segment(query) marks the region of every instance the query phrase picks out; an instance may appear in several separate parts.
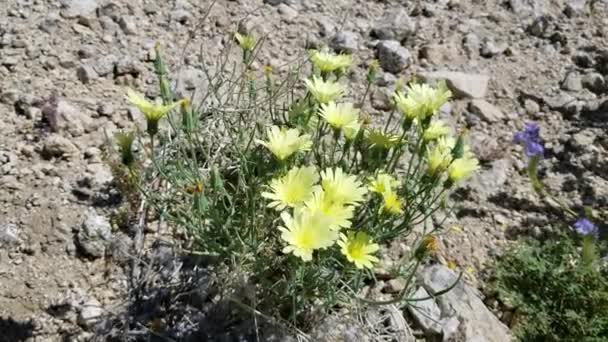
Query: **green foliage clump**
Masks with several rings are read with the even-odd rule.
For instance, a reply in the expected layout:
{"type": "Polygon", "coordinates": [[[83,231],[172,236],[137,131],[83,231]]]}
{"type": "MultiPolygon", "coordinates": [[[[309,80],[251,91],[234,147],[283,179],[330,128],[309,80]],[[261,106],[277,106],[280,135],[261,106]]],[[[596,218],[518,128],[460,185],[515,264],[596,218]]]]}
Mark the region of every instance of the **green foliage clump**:
{"type": "Polygon", "coordinates": [[[510,249],[498,263],[496,271],[496,280],[494,287],[498,294],[498,298],[508,306],[516,309],[512,324],[516,336],[522,341],[606,341],[608,337],[608,268],[605,262],[597,259],[589,263],[579,245],[568,236],[562,236],[557,240],[553,240],[542,243],[535,240],[525,240],[510,249]]]}
{"type": "Polygon", "coordinates": [[[201,99],[179,99],[168,86],[170,80],[158,46],[154,64],[162,101],[152,102],[136,91],[128,90],[127,99],[146,117],[146,132],[119,135],[117,141],[122,163],[144,202],[161,219],[173,228],[184,250],[208,257],[226,273],[218,276],[227,288],[245,285],[250,290],[246,298],[225,294],[240,306],[297,326],[310,323],[310,316],[321,317],[324,312],[357,301],[375,304],[390,304],[406,300],[417,268],[436,247],[440,224],[432,224],[431,216],[448,206],[449,194],[480,167],[462,135],[456,135],[435,115],[452,95],[443,81],[436,86],[413,83],[393,94],[393,110],[382,124],[375,124],[364,110],[368,92],[374,83],[377,66],[370,62],[365,95],[358,99],[349,96],[347,72],[354,59],[349,55],[338,55],[325,51],[311,51],[312,74],[301,75],[302,65],[295,65],[282,81],[269,66],[258,72],[251,67],[259,45],[251,36],[235,35],[243,54],[241,64],[223,62],[213,70],[205,70],[210,84],[201,99]],[[375,283],[374,267],[382,260],[382,246],[409,236],[413,246],[397,268],[408,283],[394,299],[379,303],[359,297],[363,288],[375,283]],[[140,153],[133,153],[134,140],[140,153]]]}

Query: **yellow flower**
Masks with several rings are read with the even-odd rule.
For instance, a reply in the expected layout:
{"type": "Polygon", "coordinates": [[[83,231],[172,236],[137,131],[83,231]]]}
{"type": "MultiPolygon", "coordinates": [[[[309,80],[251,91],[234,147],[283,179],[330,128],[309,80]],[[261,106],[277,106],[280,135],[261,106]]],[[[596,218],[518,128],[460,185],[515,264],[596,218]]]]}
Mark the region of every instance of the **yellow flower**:
{"type": "Polygon", "coordinates": [[[399,136],[394,134],[389,133],[385,133],[380,129],[368,129],[365,133],[365,138],[369,143],[371,148],[379,148],[387,150],[397,145],[399,141],[399,136]]]}
{"type": "Polygon", "coordinates": [[[320,214],[328,220],[330,229],[335,230],[339,230],[342,228],[348,228],[352,225],[351,220],[354,215],[354,206],[345,206],[345,205],[334,201],[329,197],[326,194],[323,190],[313,192],[311,199],[305,203],[306,208],[308,208],[311,213],[320,214]]]}
{"type": "Polygon", "coordinates": [[[343,234],[340,234],[340,239],[337,243],[341,248],[342,255],[345,255],[348,261],[355,264],[358,269],[368,268],[372,268],[374,263],[380,260],[372,254],[379,250],[378,244],[375,244],[367,234],[363,232],[348,232],[347,235],[343,234]]]}
{"type": "Polygon", "coordinates": [[[310,50],[310,58],[313,64],[322,72],[331,72],[335,71],[339,69],[346,69],[351,65],[352,61],[352,56],[350,55],[341,54],[337,55],[327,51],[310,50]]]}
{"type": "Polygon", "coordinates": [[[153,121],[157,122],[173,109],[181,104],[184,100],[179,101],[168,105],[164,105],[151,102],[146,99],[140,94],[136,92],[129,88],[127,88],[127,100],[137,107],[140,112],[144,115],[147,121],[153,121]]]}
{"type": "Polygon", "coordinates": [[[382,209],[386,212],[394,215],[398,215],[403,213],[402,206],[402,202],[398,195],[392,191],[388,191],[383,194],[383,202],[382,209]]]}
{"type": "Polygon", "coordinates": [[[361,124],[357,119],[357,121],[348,126],[345,126],[342,131],[346,140],[353,140],[358,134],[361,128],[361,124]]]}
{"type": "Polygon", "coordinates": [[[433,88],[426,84],[413,83],[406,87],[406,94],[397,91],[394,95],[394,99],[398,109],[405,116],[407,120],[413,121],[415,119],[423,120],[429,116],[434,115],[439,109],[439,108],[449,100],[452,94],[447,88],[444,82],[439,82],[436,88],[433,88]]]}
{"type": "Polygon", "coordinates": [[[455,142],[453,138],[442,137],[438,139],[433,148],[431,148],[428,154],[427,159],[427,171],[430,176],[435,176],[447,169],[452,161],[452,156],[451,152],[454,146],[455,142]]]}
{"type": "Polygon", "coordinates": [[[341,130],[347,127],[355,128],[358,124],[358,120],[359,110],[354,108],[353,104],[349,103],[345,103],[337,104],[334,102],[330,102],[326,104],[322,104],[319,114],[322,117],[336,130],[341,130]]]}
{"type": "Polygon", "coordinates": [[[248,51],[252,51],[256,44],[256,42],[255,38],[251,35],[246,35],[238,33],[234,33],[236,34],[234,36],[237,41],[242,49],[248,51]]]}
{"type": "Polygon", "coordinates": [[[382,195],[386,192],[392,191],[393,188],[399,186],[399,181],[393,177],[385,173],[380,173],[374,178],[370,177],[369,181],[370,181],[368,188],[371,192],[374,192],[382,195]]]}
{"type": "Polygon", "coordinates": [[[479,164],[477,159],[470,156],[466,156],[461,158],[455,159],[450,165],[448,171],[448,177],[449,181],[453,183],[457,183],[467,178],[474,172],[479,169],[479,164]]]}
{"type": "Polygon", "coordinates": [[[307,151],[311,149],[312,143],[310,135],[305,134],[301,135],[299,129],[292,129],[280,128],[277,126],[272,126],[267,131],[267,141],[256,140],[257,143],[262,145],[269,149],[277,159],[284,160],[293,154],[297,152],[307,151]]]}
{"type": "Polygon", "coordinates": [[[285,176],[271,181],[270,186],[272,192],[263,192],[261,196],[273,201],[267,206],[281,211],[287,207],[295,207],[311,198],[314,191],[320,189],[319,185],[315,185],[319,180],[319,176],[314,167],[296,167],[291,169],[285,176]]]}
{"type": "Polygon", "coordinates": [[[341,96],[344,91],[344,87],[340,84],[336,82],[329,81],[325,81],[317,76],[313,76],[312,80],[308,79],[305,80],[306,86],[308,90],[318,102],[322,104],[331,102],[341,96]]]}
{"type": "Polygon", "coordinates": [[[327,198],[326,200],[340,204],[356,204],[364,199],[367,189],[363,186],[361,182],[357,180],[356,176],[349,175],[343,172],[342,168],[334,168],[336,169],[327,168],[326,170],[321,172],[321,177],[322,181],[321,184],[327,198]]]}
{"type": "Polygon", "coordinates": [[[450,133],[450,128],[442,121],[435,121],[424,131],[423,136],[424,141],[428,141],[427,142],[435,140],[450,133]]]}
{"type": "Polygon", "coordinates": [[[283,253],[292,253],[306,261],[312,260],[312,254],[315,250],[329,247],[333,245],[338,238],[338,232],[329,228],[327,221],[322,215],[314,214],[307,210],[300,208],[295,208],[293,218],[288,212],[283,212],[281,215],[284,225],[278,228],[282,232],[281,237],[288,245],[283,249],[283,253]]]}

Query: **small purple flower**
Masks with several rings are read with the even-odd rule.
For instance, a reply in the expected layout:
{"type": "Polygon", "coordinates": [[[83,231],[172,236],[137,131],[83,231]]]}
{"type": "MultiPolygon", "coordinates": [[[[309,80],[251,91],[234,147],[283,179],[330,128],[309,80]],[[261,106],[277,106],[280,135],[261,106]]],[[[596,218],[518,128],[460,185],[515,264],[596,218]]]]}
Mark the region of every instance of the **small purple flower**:
{"type": "Polygon", "coordinates": [[[598,228],[592,222],[585,218],[581,218],[574,223],[574,227],[576,232],[584,236],[592,234],[593,236],[597,236],[598,232],[598,228]]]}
{"type": "Polygon", "coordinates": [[[524,130],[514,134],[513,141],[516,143],[524,145],[524,152],[526,156],[531,158],[537,156],[542,156],[544,153],[544,148],[542,140],[540,137],[540,126],[536,123],[530,122],[526,124],[524,130]]]}

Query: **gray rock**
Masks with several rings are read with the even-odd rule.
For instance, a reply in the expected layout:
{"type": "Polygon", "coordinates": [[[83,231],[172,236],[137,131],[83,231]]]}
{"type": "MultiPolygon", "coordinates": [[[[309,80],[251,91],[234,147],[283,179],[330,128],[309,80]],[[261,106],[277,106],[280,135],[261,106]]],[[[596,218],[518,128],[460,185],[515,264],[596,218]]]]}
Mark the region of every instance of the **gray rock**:
{"type": "Polygon", "coordinates": [[[548,30],[549,26],[549,20],[544,16],[540,16],[536,18],[535,18],[533,22],[528,26],[527,30],[531,35],[539,37],[543,37],[548,30]]]}
{"type": "Polygon", "coordinates": [[[585,75],[581,80],[582,86],[596,93],[600,93],[607,89],[608,89],[606,82],[603,76],[599,73],[595,72],[592,72],[585,75]]]}
{"type": "Polygon", "coordinates": [[[128,74],[133,75],[138,75],[142,72],[142,68],[138,64],[137,60],[129,56],[124,56],[118,60],[116,64],[115,71],[115,75],[124,75],[128,74]]]}
{"type": "Polygon", "coordinates": [[[74,137],[80,136],[91,129],[92,123],[92,119],[88,116],[80,109],[63,99],[52,98],[42,106],[42,116],[45,121],[48,122],[53,132],[66,131],[74,137]]]}
{"type": "Polygon", "coordinates": [[[481,40],[477,34],[471,32],[467,34],[463,40],[463,47],[465,51],[469,57],[470,58],[477,56],[480,52],[481,46],[481,40]]]}
{"type": "Polygon", "coordinates": [[[349,31],[342,31],[334,35],[331,40],[329,44],[332,49],[338,53],[342,52],[351,54],[358,50],[359,44],[359,36],[357,33],[349,31]]]}
{"type": "Polygon", "coordinates": [[[481,161],[487,162],[495,160],[503,157],[504,153],[504,147],[500,146],[499,145],[495,136],[484,133],[483,131],[476,130],[472,131],[469,137],[470,143],[471,148],[476,157],[481,161]]]}
{"type": "Polygon", "coordinates": [[[446,71],[438,71],[432,72],[421,73],[419,76],[427,82],[435,82],[441,80],[445,80],[447,85],[454,94],[455,97],[462,98],[484,98],[487,92],[489,80],[489,76],[481,74],[471,74],[462,72],[446,71]]]}
{"type": "Polygon", "coordinates": [[[385,70],[394,73],[398,73],[407,67],[411,62],[411,53],[397,41],[393,40],[385,40],[376,45],[377,54],[381,67],[385,70]]]}
{"type": "Polygon", "coordinates": [[[582,51],[577,51],[572,58],[574,63],[578,66],[582,68],[589,68],[593,66],[594,62],[593,58],[586,52],[582,51]]]}
{"type": "Polygon", "coordinates": [[[429,44],[421,47],[419,54],[420,57],[426,59],[429,63],[437,65],[442,64],[449,62],[454,62],[454,60],[458,58],[459,52],[456,46],[447,42],[446,44],[429,44]]]}
{"type": "Polygon", "coordinates": [[[0,96],[0,102],[9,105],[13,105],[19,100],[20,96],[19,92],[15,90],[11,89],[6,89],[8,90],[3,91],[0,96]]]}
{"type": "Polygon", "coordinates": [[[87,165],[86,170],[86,174],[83,179],[83,184],[84,184],[91,188],[100,188],[110,183],[113,179],[113,175],[111,171],[107,165],[103,163],[95,163],[87,165]]]}
{"type": "Polygon", "coordinates": [[[333,314],[323,320],[323,322],[314,328],[310,335],[312,341],[337,342],[369,342],[374,341],[367,330],[353,315],[333,314]]]}
{"type": "Polygon", "coordinates": [[[481,48],[480,55],[483,57],[490,58],[494,56],[500,55],[504,53],[508,46],[509,45],[503,44],[505,43],[499,44],[492,40],[486,39],[483,43],[481,48]]]}
{"type": "Polygon", "coordinates": [[[111,117],[112,115],[115,111],[114,107],[110,104],[108,103],[103,102],[99,103],[96,111],[100,116],[111,117]]]}
{"type": "Polygon", "coordinates": [[[386,11],[382,17],[374,25],[371,32],[372,36],[380,40],[396,40],[401,42],[405,40],[416,32],[416,23],[414,19],[410,17],[406,9],[401,7],[397,10],[392,10],[386,11]]]}
{"type": "Polygon", "coordinates": [[[51,134],[45,141],[43,147],[42,153],[45,158],[53,158],[74,159],[78,156],[79,152],[78,148],[68,139],[60,135],[56,134],[51,134]]]}
{"type": "Polygon", "coordinates": [[[106,247],[109,243],[112,236],[110,222],[104,217],[94,212],[90,212],[85,219],[77,235],[77,244],[86,255],[96,258],[103,257],[105,253],[106,247]]]}
{"type": "Polygon", "coordinates": [[[581,77],[577,73],[573,71],[574,72],[569,72],[564,79],[561,84],[561,88],[565,90],[576,91],[581,91],[583,88],[581,77]]]}
{"type": "Polygon", "coordinates": [[[316,22],[319,28],[319,34],[324,37],[328,37],[335,33],[335,29],[336,31],[336,26],[333,20],[327,16],[321,15],[316,20],[316,22]]]}
{"type": "Polygon", "coordinates": [[[482,169],[478,171],[473,176],[468,182],[468,186],[475,190],[481,199],[485,199],[501,191],[503,186],[508,179],[508,171],[511,167],[511,162],[507,158],[495,160],[490,164],[490,169],[482,169]]]}
{"type": "Polygon", "coordinates": [[[77,70],[77,76],[80,81],[84,84],[88,84],[98,78],[98,75],[94,68],[88,65],[81,65],[77,70]]]}
{"type": "Polygon", "coordinates": [[[14,224],[6,223],[8,224],[0,224],[0,247],[17,245],[22,243],[21,234],[20,230],[18,226],[14,224]]]}
{"type": "Polygon", "coordinates": [[[79,325],[86,329],[93,329],[96,325],[102,321],[105,311],[100,303],[96,299],[92,298],[81,305],[77,321],[79,325]]]}
{"type": "Polygon", "coordinates": [[[546,11],[546,7],[545,0],[509,0],[509,3],[512,10],[522,19],[526,17],[533,16],[537,16],[542,15],[546,11]]]}
{"type": "Polygon", "coordinates": [[[524,108],[527,114],[530,115],[537,115],[540,111],[540,105],[534,100],[529,98],[524,100],[524,108]]]}
{"type": "Polygon", "coordinates": [[[119,60],[117,56],[110,54],[101,57],[95,60],[93,64],[93,69],[97,72],[99,76],[105,76],[114,73],[115,67],[119,60]]]}
{"type": "Polygon", "coordinates": [[[62,17],[69,19],[80,17],[87,17],[94,16],[97,8],[98,4],[96,0],[62,0],[61,3],[63,8],[60,13],[62,17]]]}
{"type": "Polygon", "coordinates": [[[286,4],[284,3],[280,3],[277,7],[279,14],[281,14],[282,18],[287,21],[291,21],[297,17],[298,15],[298,11],[286,4]]]}
{"type": "MultiPolygon", "coordinates": [[[[417,324],[428,334],[437,335],[442,332],[441,321],[440,323],[441,315],[441,310],[433,298],[430,299],[412,302],[407,307],[407,309],[413,317],[417,324]]],[[[421,299],[430,297],[429,293],[423,287],[419,287],[415,293],[410,297],[413,299],[421,299]]]]}
{"type": "Polygon", "coordinates": [[[119,21],[119,24],[124,33],[128,35],[136,35],[137,33],[136,19],[132,16],[122,16],[119,21]]]}
{"type": "Polygon", "coordinates": [[[590,145],[591,147],[596,139],[596,135],[592,131],[588,130],[583,130],[571,136],[569,140],[570,144],[574,149],[578,151],[582,151],[586,150],[590,145]]]}
{"type": "Polygon", "coordinates": [[[564,12],[568,17],[573,17],[580,14],[584,12],[586,3],[587,3],[587,0],[567,0],[567,3],[564,12]]]}
{"type": "Polygon", "coordinates": [[[475,99],[470,102],[469,108],[471,112],[476,114],[486,121],[492,123],[498,122],[504,119],[504,115],[500,109],[486,101],[481,99],[475,99]]]}
{"type": "Polygon", "coordinates": [[[396,279],[391,279],[386,282],[384,287],[384,291],[388,293],[398,293],[404,290],[405,288],[405,279],[401,278],[394,278],[396,279]]]}
{"type": "MultiPolygon", "coordinates": [[[[443,326],[442,330],[458,331],[462,335],[460,341],[471,341],[504,342],[511,341],[509,329],[486,307],[476,291],[468,286],[461,280],[453,289],[442,295],[436,298],[438,306],[441,310],[441,314],[443,326]],[[457,330],[454,329],[455,321],[449,318],[454,318],[460,323],[457,330]]],[[[425,268],[421,273],[421,277],[422,285],[428,293],[433,294],[446,289],[453,285],[457,279],[457,275],[448,268],[442,265],[435,265],[425,268]]]]}

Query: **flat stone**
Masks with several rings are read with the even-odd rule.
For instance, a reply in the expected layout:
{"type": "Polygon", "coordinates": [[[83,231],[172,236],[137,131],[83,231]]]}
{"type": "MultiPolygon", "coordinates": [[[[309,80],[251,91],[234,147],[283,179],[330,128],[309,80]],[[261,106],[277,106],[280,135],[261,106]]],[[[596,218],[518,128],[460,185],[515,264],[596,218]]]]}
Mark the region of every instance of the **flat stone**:
{"type": "MultiPolygon", "coordinates": [[[[456,318],[460,323],[457,331],[464,336],[458,341],[471,341],[506,342],[511,341],[511,337],[509,329],[488,309],[480,298],[478,293],[470,287],[461,279],[451,290],[440,296],[436,297],[437,304],[441,311],[441,315],[444,326],[455,332],[454,326],[455,321],[450,321],[449,317],[456,318]]],[[[444,290],[453,285],[457,279],[457,275],[450,269],[442,265],[434,265],[424,269],[420,275],[423,287],[430,295],[444,290]]]]}
{"type": "Polygon", "coordinates": [[[88,65],[81,65],[77,70],[77,76],[80,81],[84,84],[88,84],[98,78],[98,75],[94,68],[88,65]]]}
{"type": "Polygon", "coordinates": [[[581,91],[583,88],[581,77],[575,72],[568,72],[561,84],[561,88],[565,90],[574,91],[581,91]]]}
{"type": "MultiPolygon", "coordinates": [[[[442,327],[440,323],[441,315],[441,311],[434,298],[428,298],[430,299],[410,302],[411,304],[407,306],[407,310],[411,314],[418,325],[428,334],[437,335],[442,332],[442,327]]],[[[415,293],[410,297],[413,299],[421,299],[430,297],[429,293],[423,287],[419,287],[415,293]]]]}
{"type": "Polygon", "coordinates": [[[394,73],[399,73],[411,63],[411,55],[408,49],[402,46],[398,41],[392,40],[386,40],[381,42],[376,46],[378,59],[382,68],[387,71],[394,73]]]}
{"type": "Polygon", "coordinates": [[[47,158],[54,158],[73,159],[77,157],[79,153],[78,148],[68,139],[60,135],[56,134],[51,134],[45,141],[43,147],[42,154],[47,158]]]}
{"type": "Polygon", "coordinates": [[[455,97],[462,98],[481,98],[485,97],[488,89],[488,84],[490,79],[489,76],[481,74],[473,74],[461,72],[447,71],[438,71],[434,72],[424,72],[419,75],[422,79],[428,82],[435,82],[441,80],[445,80],[447,85],[454,94],[455,97]]]}
{"type": "Polygon", "coordinates": [[[92,298],[81,305],[77,321],[79,325],[86,329],[92,329],[99,323],[100,323],[104,315],[105,311],[100,303],[96,299],[92,298]]]}
{"type": "Polygon", "coordinates": [[[131,16],[122,16],[120,19],[119,24],[124,33],[128,35],[136,35],[137,33],[137,27],[135,22],[135,18],[131,16]]]}
{"type": "Polygon", "coordinates": [[[504,115],[502,111],[498,108],[490,103],[484,100],[480,99],[475,99],[470,102],[469,108],[471,112],[476,114],[486,121],[492,123],[498,122],[504,119],[504,115]]]}

